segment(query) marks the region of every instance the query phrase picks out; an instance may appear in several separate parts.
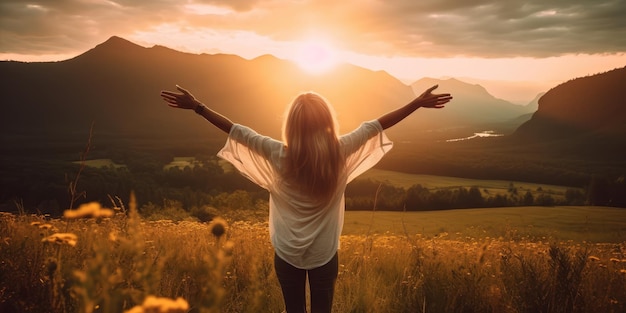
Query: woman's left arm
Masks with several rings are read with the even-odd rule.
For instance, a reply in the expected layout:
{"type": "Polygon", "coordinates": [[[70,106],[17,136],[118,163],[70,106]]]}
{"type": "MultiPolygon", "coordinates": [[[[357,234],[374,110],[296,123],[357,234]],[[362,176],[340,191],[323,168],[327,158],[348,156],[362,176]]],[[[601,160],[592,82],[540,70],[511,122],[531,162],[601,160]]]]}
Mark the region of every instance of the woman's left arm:
{"type": "Polygon", "coordinates": [[[203,117],[217,127],[228,134],[233,126],[233,122],[226,117],[211,109],[198,100],[187,90],[177,85],[176,86],[180,93],[168,91],[161,91],[161,97],[167,102],[170,107],[184,109],[191,109],[203,117]]]}

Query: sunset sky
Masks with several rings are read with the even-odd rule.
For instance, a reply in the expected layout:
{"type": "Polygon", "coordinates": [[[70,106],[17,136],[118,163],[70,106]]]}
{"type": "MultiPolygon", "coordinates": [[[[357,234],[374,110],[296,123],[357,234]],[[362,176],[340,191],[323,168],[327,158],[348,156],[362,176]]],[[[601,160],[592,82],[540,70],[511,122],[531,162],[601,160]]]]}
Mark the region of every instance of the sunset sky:
{"type": "Polygon", "coordinates": [[[116,35],[148,48],[156,44],[191,53],[229,53],[251,58],[264,54],[271,54],[322,69],[338,62],[346,62],[376,70],[385,70],[408,84],[422,77],[455,77],[484,85],[495,95],[509,100],[524,101],[532,99],[536,94],[569,79],[626,66],[626,0],[539,0],[523,1],[467,0],[398,0],[394,1],[372,0],[321,1],[305,0],[282,1],[274,0],[47,0],[3,0],[0,4],[0,60],[36,61],[64,60],[75,56],[116,35]],[[508,82],[503,85],[493,80],[508,82]]]}

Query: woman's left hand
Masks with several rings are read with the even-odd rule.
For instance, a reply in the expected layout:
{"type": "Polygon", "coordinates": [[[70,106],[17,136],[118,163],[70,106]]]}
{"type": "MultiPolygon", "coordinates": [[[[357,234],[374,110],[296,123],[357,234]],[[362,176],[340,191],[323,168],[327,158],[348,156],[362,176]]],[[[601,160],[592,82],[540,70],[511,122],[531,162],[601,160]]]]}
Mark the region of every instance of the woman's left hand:
{"type": "Polygon", "coordinates": [[[176,88],[180,91],[180,93],[169,91],[161,91],[161,96],[163,100],[167,102],[170,107],[184,109],[196,109],[200,104],[190,92],[176,84],[176,88]]]}

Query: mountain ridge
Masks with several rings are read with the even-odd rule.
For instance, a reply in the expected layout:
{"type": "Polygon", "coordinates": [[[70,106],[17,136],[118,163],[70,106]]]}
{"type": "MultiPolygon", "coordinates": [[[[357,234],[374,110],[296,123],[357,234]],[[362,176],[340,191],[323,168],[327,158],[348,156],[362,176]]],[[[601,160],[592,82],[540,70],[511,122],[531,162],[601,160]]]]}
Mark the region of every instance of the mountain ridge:
{"type": "MultiPolygon", "coordinates": [[[[276,138],[280,137],[280,126],[285,107],[298,93],[313,90],[323,95],[333,104],[340,120],[341,132],[347,132],[363,121],[373,119],[412,100],[415,96],[434,84],[440,84],[436,92],[451,92],[454,98],[444,110],[422,110],[389,131],[397,139],[410,141],[434,129],[455,127],[469,131],[499,127],[511,132],[521,124],[526,125],[512,137],[519,143],[525,128],[532,128],[537,118],[564,110],[562,104],[559,110],[552,110],[554,98],[573,102],[562,93],[554,94],[575,79],[558,86],[523,107],[492,96],[481,84],[472,84],[453,78],[443,80],[424,78],[407,85],[385,71],[374,71],[350,64],[342,64],[327,73],[319,75],[308,75],[293,63],[270,55],[263,55],[250,60],[231,54],[195,54],[182,52],[163,46],[143,47],[120,37],[114,36],[77,57],[57,62],[28,63],[8,61],[0,62],[0,69],[5,74],[0,80],[0,91],[6,97],[1,109],[2,138],[6,140],[15,135],[26,134],[35,135],[50,134],[59,140],[68,133],[86,133],[93,121],[97,131],[122,138],[137,136],[158,139],[165,135],[200,134],[214,136],[221,134],[193,114],[170,108],[160,100],[158,92],[164,89],[172,89],[178,84],[190,90],[196,97],[237,122],[248,125],[260,132],[276,138]]],[[[546,138],[544,132],[559,128],[548,123],[543,125],[543,129],[528,136],[546,138]]],[[[607,79],[617,86],[622,76],[607,79]]],[[[611,118],[619,119],[612,113],[611,118]]]]}
{"type": "MultiPolygon", "coordinates": [[[[452,94],[455,102],[449,104],[446,108],[448,119],[445,121],[450,124],[456,124],[460,123],[464,120],[470,119],[474,121],[473,125],[494,125],[516,120],[519,117],[534,112],[534,108],[526,106],[517,105],[502,99],[497,98],[492,95],[482,85],[469,83],[454,78],[440,79],[430,78],[426,77],[418,80],[411,84],[412,89],[417,93],[433,85],[440,86],[433,92],[438,93],[448,92],[452,94]]],[[[506,129],[514,128],[520,125],[514,124],[506,129]]]]}
{"type": "MultiPolygon", "coordinates": [[[[309,76],[304,73],[294,64],[271,55],[263,55],[250,60],[232,54],[191,54],[156,45],[150,48],[142,47],[120,37],[114,36],[82,54],[70,59],[53,64],[52,68],[46,68],[47,74],[32,73],[31,81],[23,81],[26,85],[34,80],[44,84],[47,75],[57,75],[60,79],[91,88],[93,93],[102,98],[110,97],[104,92],[97,90],[99,86],[120,90],[125,94],[136,98],[133,91],[125,87],[121,81],[127,79],[134,84],[154,85],[153,94],[163,88],[173,88],[174,84],[178,83],[197,93],[201,99],[210,92],[203,92],[204,89],[219,89],[206,87],[210,85],[221,85],[232,91],[231,98],[243,98],[238,91],[259,91],[254,85],[263,85],[267,88],[290,90],[287,96],[269,96],[267,102],[277,99],[281,107],[271,108],[280,111],[299,91],[319,90],[321,94],[336,101],[331,101],[341,111],[351,112],[342,114],[344,118],[349,117],[346,125],[353,128],[359,120],[375,118],[379,114],[410,101],[414,95],[410,88],[385,71],[371,71],[354,65],[342,64],[326,75],[309,76]],[[364,102],[374,114],[359,114],[345,108],[364,102]],[[168,79],[154,79],[153,75],[175,77],[178,82],[162,83],[168,79]],[[200,68],[211,73],[205,75],[197,73],[200,68]],[[332,85],[344,86],[340,91],[332,85]],[[142,80],[153,81],[142,84],[142,80]],[[202,83],[204,88],[198,88],[202,83]]],[[[59,85],[57,80],[48,77],[51,81],[48,87],[39,85],[50,100],[54,97],[54,90],[71,92],[59,85]]],[[[218,92],[223,101],[232,103],[223,92],[218,92]]],[[[23,71],[37,71],[38,64],[33,64],[32,68],[23,71]]],[[[13,82],[11,89],[21,87],[13,82]]],[[[82,94],[85,98],[89,94],[82,94]]]]}
{"type": "MultiPolygon", "coordinates": [[[[410,88],[384,72],[375,73],[355,66],[342,66],[327,75],[308,76],[294,64],[269,55],[250,60],[234,55],[223,54],[211,55],[205,54],[197,55],[159,47],[145,48],[115,36],[82,54],[71,59],[52,63],[38,63],[0,62],[3,73],[0,90],[7,96],[1,120],[6,133],[29,130],[21,126],[26,121],[33,122],[32,132],[54,132],[71,128],[67,121],[95,120],[108,131],[125,131],[143,129],[148,133],[161,131],[153,124],[169,124],[182,134],[187,126],[196,131],[209,128],[195,116],[171,109],[160,100],[159,91],[163,89],[173,89],[176,84],[186,87],[200,99],[215,107],[236,121],[253,125],[257,129],[276,137],[279,133],[277,123],[285,107],[298,92],[316,90],[331,100],[338,110],[347,112],[361,102],[384,111],[394,104],[409,101],[414,96],[410,88]],[[374,86],[383,84],[387,87],[386,93],[380,93],[374,86]],[[29,115],[29,107],[42,113],[38,116],[29,115]]],[[[358,119],[372,118],[376,116],[357,111],[345,118],[346,127],[353,127],[358,119]]],[[[80,128],[87,130],[89,122],[82,122],[80,128]]]]}

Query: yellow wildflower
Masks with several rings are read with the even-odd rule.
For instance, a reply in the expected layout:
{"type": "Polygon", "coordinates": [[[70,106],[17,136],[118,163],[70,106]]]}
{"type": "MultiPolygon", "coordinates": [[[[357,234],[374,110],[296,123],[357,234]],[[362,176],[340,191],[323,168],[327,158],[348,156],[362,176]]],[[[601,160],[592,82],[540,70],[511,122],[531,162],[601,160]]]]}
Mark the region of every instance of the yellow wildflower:
{"type": "Polygon", "coordinates": [[[108,239],[112,242],[116,242],[118,239],[118,235],[116,231],[111,231],[108,236],[108,239]]]}
{"type": "Polygon", "coordinates": [[[229,240],[225,242],[222,248],[225,253],[229,256],[232,255],[232,254],[235,244],[234,242],[229,240]]]}
{"type": "Polygon", "coordinates": [[[84,218],[103,218],[110,217],[114,215],[114,211],[110,209],[104,208],[101,207],[100,203],[96,202],[92,202],[81,205],[77,210],[64,210],[64,217],[69,219],[84,218]]]}
{"type": "Polygon", "coordinates": [[[186,300],[180,297],[175,300],[168,298],[160,298],[153,296],[147,296],[142,305],[138,305],[125,312],[128,313],[146,313],[150,312],[159,313],[185,313],[189,310],[189,306],[186,300]]]}
{"type": "Polygon", "coordinates": [[[40,229],[44,229],[46,230],[51,229],[54,227],[51,224],[47,223],[46,224],[42,224],[38,225],[38,228],[40,229]]]}
{"type": "Polygon", "coordinates": [[[42,242],[47,243],[67,244],[68,245],[74,247],[77,243],[77,237],[75,234],[71,233],[56,233],[42,239],[42,242]]]}

